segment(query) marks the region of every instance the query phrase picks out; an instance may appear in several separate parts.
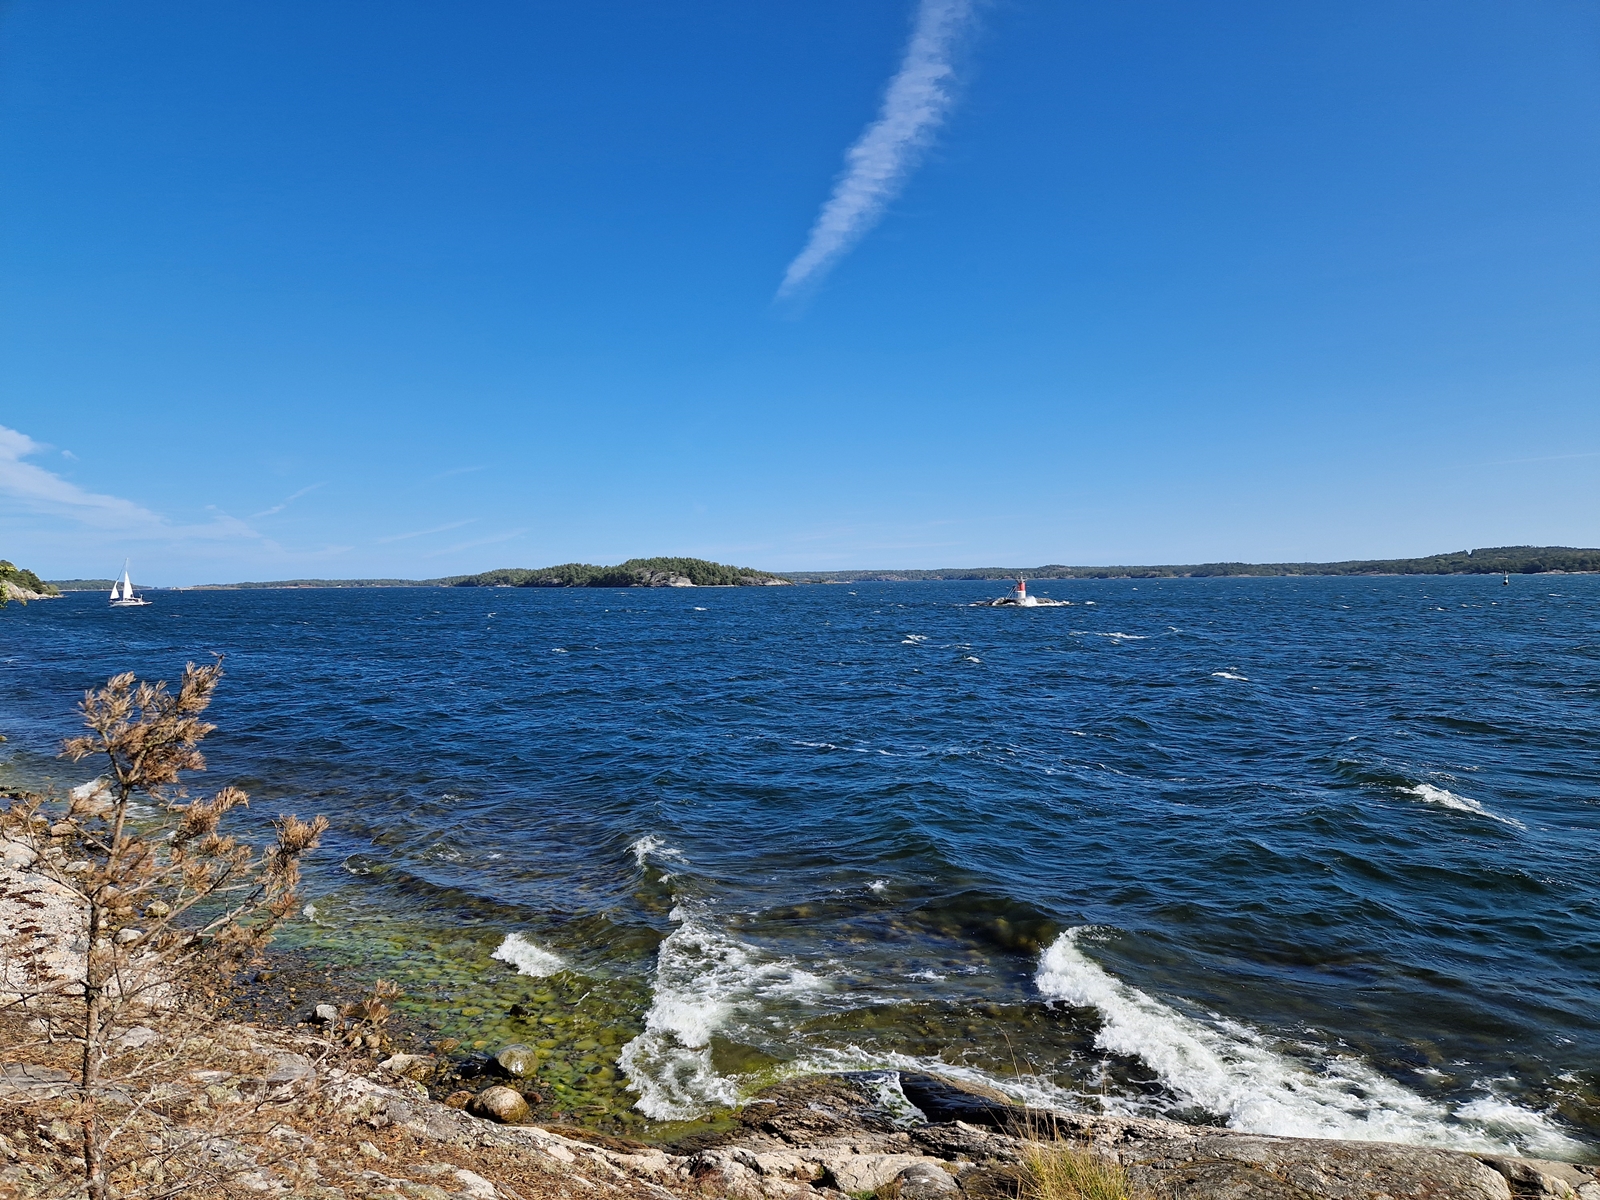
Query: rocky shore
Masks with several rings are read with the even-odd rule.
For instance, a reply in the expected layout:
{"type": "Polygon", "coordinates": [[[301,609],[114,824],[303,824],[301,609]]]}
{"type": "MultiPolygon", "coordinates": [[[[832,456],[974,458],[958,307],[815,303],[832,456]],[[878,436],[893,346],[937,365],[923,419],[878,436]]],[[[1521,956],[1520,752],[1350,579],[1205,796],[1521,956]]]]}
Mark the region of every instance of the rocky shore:
{"type": "MultiPolygon", "coordinates": [[[[905,1200],[992,1200],[1030,1194],[1029,1142],[1065,1140],[1123,1168],[1131,1197],[1197,1200],[1509,1200],[1524,1197],[1600,1198],[1596,1167],[1410,1146],[1262,1136],[1168,1121],[1020,1109],[1003,1095],[932,1075],[884,1071],[788,1079],[750,1098],[731,1124],[654,1146],[578,1128],[530,1124],[527,1093],[538,1088],[538,1056],[508,1047],[469,1073],[450,1055],[387,1052],[342,1035],[340,1012],[325,1004],[313,1031],[223,1021],[182,1045],[192,1061],[172,1061],[160,1084],[106,1088],[98,1101],[110,1110],[142,1108],[142,1137],[202,1147],[219,1191],[341,1200],[370,1197],[416,1200],[506,1200],[593,1195],[695,1200],[840,1200],[867,1195],[905,1200]]],[[[18,1024],[0,1044],[0,1196],[68,1196],[79,1191],[67,1114],[76,1095],[68,1047],[24,1037],[18,1024]]],[[[8,969],[24,958],[66,970],[82,948],[82,922],[69,892],[33,873],[27,854],[8,844],[0,856],[0,942],[8,969]]],[[[120,1033],[156,1055],[164,1034],[141,1024],[120,1033]]]]}

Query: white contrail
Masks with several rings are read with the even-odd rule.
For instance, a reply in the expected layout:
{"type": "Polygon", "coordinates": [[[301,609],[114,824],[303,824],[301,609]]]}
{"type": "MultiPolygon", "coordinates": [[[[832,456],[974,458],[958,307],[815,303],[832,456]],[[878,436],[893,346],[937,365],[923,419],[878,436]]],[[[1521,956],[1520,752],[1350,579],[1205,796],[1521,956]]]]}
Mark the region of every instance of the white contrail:
{"type": "Polygon", "coordinates": [[[921,0],[914,29],[899,70],[889,85],[878,117],[846,153],[846,169],[813,225],[806,246],[788,266],[777,297],[787,297],[809,281],[820,276],[869,229],[898,190],[950,106],[953,68],[950,58],[951,47],[972,12],[972,0],[921,0]]]}

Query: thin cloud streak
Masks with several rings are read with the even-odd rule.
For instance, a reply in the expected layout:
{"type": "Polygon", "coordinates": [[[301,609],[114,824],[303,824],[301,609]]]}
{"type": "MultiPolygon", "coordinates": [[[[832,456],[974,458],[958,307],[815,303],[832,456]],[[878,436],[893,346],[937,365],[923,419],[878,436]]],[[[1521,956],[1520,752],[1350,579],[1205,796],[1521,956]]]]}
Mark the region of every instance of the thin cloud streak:
{"type": "Polygon", "coordinates": [[[375,544],[381,545],[439,533],[459,528],[474,522],[475,518],[453,522],[423,530],[414,531],[382,538],[376,539],[375,544]]]}
{"type": "Polygon", "coordinates": [[[429,554],[422,557],[429,558],[436,558],[462,550],[509,541],[522,536],[528,531],[524,528],[497,535],[460,543],[429,554]]]}
{"type": "Polygon", "coordinates": [[[325,485],[326,480],[303,488],[288,497],[282,502],[266,510],[252,515],[252,519],[273,515],[282,511],[296,500],[313,491],[325,485]]]}
{"type": "Polygon", "coordinates": [[[436,482],[447,478],[464,474],[478,472],[487,468],[483,465],[450,469],[429,478],[427,482],[436,482]]]}
{"type": "Polygon", "coordinates": [[[776,297],[789,298],[809,282],[820,279],[878,220],[886,206],[896,195],[953,103],[951,48],[972,14],[972,0],[921,0],[914,29],[899,70],[889,85],[878,117],[846,153],[846,169],[815,221],[806,246],[788,266],[776,297]]]}

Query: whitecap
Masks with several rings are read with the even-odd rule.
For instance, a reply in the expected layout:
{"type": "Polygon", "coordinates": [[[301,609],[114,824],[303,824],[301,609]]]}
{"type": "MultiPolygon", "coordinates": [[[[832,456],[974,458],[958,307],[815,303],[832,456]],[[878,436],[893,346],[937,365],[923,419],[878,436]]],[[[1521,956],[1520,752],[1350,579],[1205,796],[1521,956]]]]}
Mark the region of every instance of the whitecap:
{"type": "Polygon", "coordinates": [[[964,661],[981,664],[981,659],[975,656],[964,656],[963,662],[964,661]]]}
{"type": "Polygon", "coordinates": [[[662,839],[652,833],[639,838],[629,845],[628,849],[634,856],[638,865],[642,868],[648,865],[648,859],[653,855],[657,858],[681,863],[685,861],[683,853],[679,850],[666,844],[662,839]]]}
{"type": "Polygon", "coordinates": [[[936,972],[930,969],[923,969],[908,973],[907,978],[931,982],[943,982],[947,980],[948,976],[936,972]]]}
{"type": "Polygon", "coordinates": [[[514,966],[519,974],[539,978],[554,974],[565,969],[567,964],[557,955],[535,944],[516,932],[507,935],[499,947],[489,957],[514,966]]]}
{"type": "Polygon", "coordinates": [[[900,644],[905,645],[918,645],[927,640],[926,635],[907,634],[900,644]]]}
{"type": "Polygon", "coordinates": [[[1582,1148],[1541,1114],[1499,1101],[1505,1112],[1480,1099],[1455,1109],[1412,1092],[1353,1057],[1296,1047],[1309,1061],[1301,1061],[1273,1045],[1258,1030],[1218,1017],[1200,1021],[1112,976],[1083,953],[1078,942],[1087,929],[1079,926],[1061,935],[1042,955],[1034,983],[1047,998],[1098,1010],[1102,1023],[1094,1044],[1104,1051],[1141,1058],[1182,1101],[1223,1117],[1231,1128],[1262,1134],[1408,1143],[1501,1153],[1530,1147],[1569,1157],[1582,1148]]]}
{"type": "Polygon", "coordinates": [[[302,908],[302,916],[306,919],[315,922],[317,917],[317,906],[313,903],[309,902],[302,908]]]}
{"type": "Polygon", "coordinates": [[[708,611],[706,607],[698,606],[694,606],[692,611],[701,612],[708,611]]]}
{"type": "Polygon", "coordinates": [[[1427,783],[1422,783],[1400,790],[1431,805],[1485,817],[1521,829],[1527,829],[1523,823],[1514,819],[1501,816],[1487,809],[1479,802],[1427,783]]]}
{"type": "Polygon", "coordinates": [[[1217,671],[1211,673],[1212,677],[1220,678],[1237,681],[1250,682],[1248,678],[1242,675],[1226,671],[1217,671]]]}
{"type": "Polygon", "coordinates": [[[629,1089],[640,1094],[635,1108],[656,1120],[691,1120],[713,1107],[734,1105],[739,1097],[737,1081],[719,1074],[711,1062],[710,1037],[742,1013],[759,1008],[764,999],[820,990],[825,981],[786,960],[772,960],[688,913],[680,906],[670,915],[679,925],[658,947],[652,1002],[645,1015],[645,1030],[623,1047],[617,1062],[627,1076],[629,1089]]]}
{"type": "Polygon", "coordinates": [[[868,885],[868,889],[876,894],[883,894],[887,889],[889,885],[887,880],[881,879],[876,879],[868,885]]]}
{"type": "Polygon", "coordinates": [[[551,649],[550,653],[565,654],[569,652],[564,648],[556,647],[551,649]]]}

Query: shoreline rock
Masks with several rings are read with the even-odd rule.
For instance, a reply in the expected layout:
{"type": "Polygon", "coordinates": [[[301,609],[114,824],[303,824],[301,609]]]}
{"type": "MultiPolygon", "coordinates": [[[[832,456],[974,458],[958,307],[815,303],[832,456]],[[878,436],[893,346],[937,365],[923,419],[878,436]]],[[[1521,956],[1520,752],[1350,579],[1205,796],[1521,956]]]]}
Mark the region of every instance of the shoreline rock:
{"type": "MultiPolygon", "coordinates": [[[[885,1071],[796,1077],[756,1093],[725,1127],[655,1147],[581,1129],[524,1124],[530,1110],[523,1095],[503,1081],[520,1059],[475,1092],[434,1101],[420,1081],[439,1065],[431,1055],[398,1054],[365,1065],[324,1038],[232,1022],[225,1033],[263,1061],[258,1074],[194,1069],[178,1091],[207,1096],[213,1108],[238,1103],[276,1104],[290,1135],[359,1161],[394,1161],[385,1171],[432,1172],[438,1147],[503,1156],[446,1168],[433,1200],[460,1194],[476,1200],[511,1200],[518,1192],[495,1185],[487,1162],[546,1173],[561,1196],[576,1190],[672,1199],[716,1194],[734,1200],[832,1200],[891,1187],[904,1200],[999,1200],[1015,1196],[1023,1177],[1025,1140],[1059,1138],[1089,1149],[1124,1168],[1136,1195],[1186,1200],[1515,1200],[1530,1196],[1600,1200],[1600,1167],[1408,1145],[1267,1136],[1163,1120],[1025,1109],[998,1092],[932,1074],[885,1071]],[[892,1081],[928,1123],[911,1124],[904,1112],[885,1108],[884,1085],[892,1081]],[[393,1134],[387,1151],[374,1139],[393,1134]]],[[[21,853],[0,855],[0,937],[65,963],[82,949],[76,906],[66,889],[47,889],[21,853]]],[[[0,1101],[43,1113],[70,1093],[70,1072],[38,1061],[21,1045],[0,1050],[0,1101]]],[[[21,1194],[51,1195],[35,1162],[10,1153],[0,1175],[21,1194]]],[[[265,1158],[253,1169],[264,1194],[286,1192],[292,1180],[265,1158]]],[[[138,1025],[124,1034],[144,1046],[160,1035],[138,1025]]],[[[110,1087],[101,1099],[110,1106],[135,1100],[110,1087]]]]}

